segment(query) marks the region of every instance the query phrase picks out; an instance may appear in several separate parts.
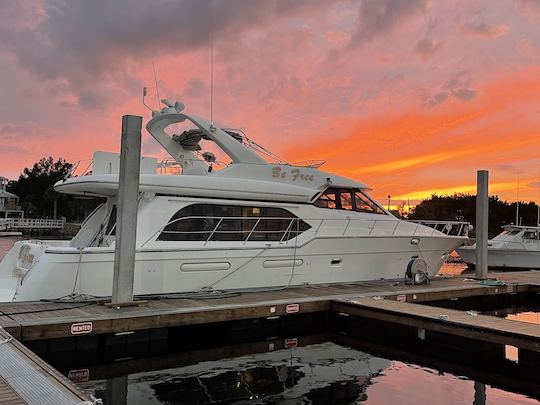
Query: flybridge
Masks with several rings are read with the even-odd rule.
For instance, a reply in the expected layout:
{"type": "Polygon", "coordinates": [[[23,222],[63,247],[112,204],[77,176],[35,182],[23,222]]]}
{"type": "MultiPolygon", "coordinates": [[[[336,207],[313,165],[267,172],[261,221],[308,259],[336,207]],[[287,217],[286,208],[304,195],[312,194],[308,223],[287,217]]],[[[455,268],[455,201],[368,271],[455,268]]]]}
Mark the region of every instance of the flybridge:
{"type": "Polygon", "coordinates": [[[367,189],[366,185],[343,177],[317,170],[324,162],[319,160],[306,161],[296,165],[286,163],[271,152],[250,139],[240,131],[228,129],[220,129],[210,122],[202,118],[184,113],[185,106],[180,102],[172,103],[165,99],[161,101],[166,106],[160,111],[152,111],[153,119],[145,126],[149,132],[182,168],[182,173],[189,175],[208,175],[211,171],[208,166],[216,159],[210,152],[200,153],[200,139],[211,140],[232,160],[231,164],[225,168],[211,174],[220,177],[230,177],[275,182],[305,187],[314,190],[311,194],[320,192],[329,185],[367,189]],[[170,136],[165,131],[168,126],[190,120],[197,128],[170,136]],[[278,163],[269,163],[257,153],[265,155],[278,163]]]}
{"type": "Polygon", "coordinates": [[[249,164],[266,165],[270,164],[260,154],[270,159],[274,164],[292,166],[315,168],[321,167],[325,162],[321,160],[309,160],[293,164],[289,164],[266,148],[249,138],[240,129],[218,128],[214,124],[196,116],[183,113],[184,104],[178,101],[173,104],[165,99],[161,102],[166,106],[160,111],[151,110],[153,119],[147,124],[147,130],[182,167],[184,174],[204,174],[208,173],[207,166],[198,163],[215,163],[215,157],[211,152],[198,153],[201,149],[200,143],[202,139],[212,141],[230,157],[233,164],[249,164]],[[164,130],[167,126],[186,121],[192,122],[197,128],[184,131],[179,134],[167,135],[164,130]]]}
{"type": "Polygon", "coordinates": [[[166,100],[161,100],[166,106],[160,112],[152,111],[153,119],[145,126],[149,132],[182,168],[184,174],[204,175],[208,173],[208,166],[204,159],[196,153],[198,151],[192,140],[188,141],[188,137],[199,136],[212,141],[231,158],[233,164],[248,164],[267,165],[267,162],[250,148],[238,141],[238,138],[233,136],[204,119],[183,113],[184,105],[179,102],[172,104],[166,100]],[[164,131],[168,126],[186,121],[187,120],[194,124],[201,131],[182,134],[171,137],[164,131]]]}
{"type": "MultiPolygon", "coordinates": [[[[205,119],[184,113],[184,106],[181,102],[172,103],[163,99],[164,108],[160,111],[152,111],[153,117],[146,126],[147,130],[168,153],[174,161],[165,163],[180,166],[183,176],[156,176],[157,170],[160,166],[154,158],[141,157],[140,191],[159,194],[269,201],[296,202],[304,203],[309,202],[328,187],[341,187],[367,190],[367,186],[357,181],[318,170],[324,161],[307,161],[294,165],[285,163],[271,152],[250,139],[239,130],[225,129],[218,128],[205,119]],[[209,151],[202,152],[200,143],[203,139],[215,143],[233,162],[214,172],[213,167],[216,157],[209,151]],[[172,135],[169,127],[187,121],[197,127],[172,135]],[[260,154],[272,158],[275,162],[267,162],[260,154]]],[[[69,178],[55,185],[56,191],[71,194],[111,196],[116,195],[118,187],[119,155],[105,152],[95,152],[92,172],[77,178],[69,178]]]]}

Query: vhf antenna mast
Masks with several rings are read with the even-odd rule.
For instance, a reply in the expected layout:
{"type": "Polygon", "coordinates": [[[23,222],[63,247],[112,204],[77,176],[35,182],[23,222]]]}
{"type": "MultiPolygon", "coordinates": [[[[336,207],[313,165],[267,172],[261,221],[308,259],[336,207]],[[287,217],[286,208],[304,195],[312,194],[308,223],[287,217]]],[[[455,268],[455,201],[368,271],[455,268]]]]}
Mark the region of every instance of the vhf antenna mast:
{"type": "Polygon", "coordinates": [[[215,126],[214,125],[213,116],[214,89],[214,68],[213,64],[214,54],[214,37],[212,32],[211,39],[210,60],[210,109],[211,127],[215,126]]]}
{"type": "Polygon", "coordinates": [[[160,98],[158,84],[157,77],[156,73],[155,66],[154,62],[152,60],[152,64],[153,70],[154,78],[156,89],[157,103],[158,107],[157,105],[158,111],[160,107],[160,98]]]}
{"type": "MultiPolygon", "coordinates": [[[[158,83],[156,71],[154,62],[152,60],[152,64],[154,79],[156,91],[157,103],[157,110],[154,111],[145,101],[145,97],[147,96],[148,91],[147,87],[143,87],[143,100],[142,98],[143,105],[151,111],[153,116],[159,112],[160,108],[160,99],[158,83]]],[[[170,107],[170,103],[166,104],[170,107]]]]}

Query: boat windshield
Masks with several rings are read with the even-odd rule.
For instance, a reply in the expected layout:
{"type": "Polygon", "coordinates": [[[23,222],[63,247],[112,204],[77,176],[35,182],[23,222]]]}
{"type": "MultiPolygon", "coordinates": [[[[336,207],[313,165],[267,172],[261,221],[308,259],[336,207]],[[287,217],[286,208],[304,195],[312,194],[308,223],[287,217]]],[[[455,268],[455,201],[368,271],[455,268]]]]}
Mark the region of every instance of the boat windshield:
{"type": "Polygon", "coordinates": [[[357,189],[331,188],[327,188],[314,203],[314,205],[320,208],[335,209],[362,212],[376,214],[386,214],[386,212],[366,194],[362,191],[357,189]]]}
{"type": "Polygon", "coordinates": [[[539,236],[538,231],[525,231],[523,235],[523,239],[536,240],[538,240],[539,236]]]}

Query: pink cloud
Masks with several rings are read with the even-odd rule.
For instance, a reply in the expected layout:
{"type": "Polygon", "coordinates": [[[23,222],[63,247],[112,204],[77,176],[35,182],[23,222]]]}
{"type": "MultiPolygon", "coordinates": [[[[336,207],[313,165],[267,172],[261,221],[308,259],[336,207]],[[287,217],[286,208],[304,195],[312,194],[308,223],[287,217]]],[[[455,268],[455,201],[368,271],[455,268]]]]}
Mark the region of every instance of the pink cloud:
{"type": "Polygon", "coordinates": [[[463,32],[469,35],[474,36],[481,39],[493,39],[498,38],[504,35],[508,32],[509,28],[506,24],[502,23],[496,24],[491,24],[484,22],[468,22],[463,25],[463,32]]]}
{"type": "Polygon", "coordinates": [[[406,1],[396,0],[365,0],[360,3],[358,22],[358,26],[355,30],[351,39],[351,46],[359,45],[391,31],[408,19],[415,15],[423,12],[428,8],[429,2],[426,0],[410,0],[406,1]]]}
{"type": "MultiPolygon", "coordinates": [[[[502,167],[519,168],[533,180],[538,168],[540,111],[536,65],[540,64],[538,25],[524,22],[521,9],[508,2],[442,2],[386,0],[298,2],[294,1],[170,2],[165,0],[126,2],[45,0],[32,9],[24,2],[12,2],[14,9],[0,17],[9,20],[0,25],[0,87],[4,96],[0,110],[1,174],[13,177],[44,155],[62,156],[71,161],[89,158],[94,150],[117,150],[121,115],[128,113],[150,117],[141,103],[141,87],[149,87],[149,104],[156,106],[152,61],[156,68],[161,96],[186,102],[188,112],[209,116],[209,37],[214,32],[215,119],[218,124],[245,129],[249,136],[291,161],[313,158],[327,159],[327,169],[369,182],[380,196],[473,184],[476,166],[490,167],[498,184],[511,183],[512,171],[502,167]],[[501,24],[509,28],[495,41],[477,41],[470,38],[495,37],[503,31],[501,24]],[[470,22],[472,34],[463,30],[463,21],[470,22]],[[378,171],[361,169],[378,166],[378,171]]],[[[144,152],[162,156],[164,152],[144,133],[144,152]]]]}

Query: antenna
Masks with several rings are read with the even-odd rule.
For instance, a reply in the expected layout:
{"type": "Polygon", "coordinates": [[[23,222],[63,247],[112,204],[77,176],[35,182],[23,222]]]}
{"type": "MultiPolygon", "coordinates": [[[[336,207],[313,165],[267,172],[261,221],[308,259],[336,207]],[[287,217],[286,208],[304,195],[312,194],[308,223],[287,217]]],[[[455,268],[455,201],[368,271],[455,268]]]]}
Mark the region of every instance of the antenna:
{"type": "MultiPolygon", "coordinates": [[[[540,198],[537,204],[537,227],[540,227],[540,198]]],[[[540,195],[540,169],[539,171],[538,183],[539,191],[539,197],[540,195]]]]}
{"type": "Polygon", "coordinates": [[[143,92],[142,101],[143,105],[147,108],[153,113],[155,112],[150,106],[146,104],[145,99],[145,98],[147,95],[147,87],[143,87],[143,92]]]}
{"type": "Polygon", "coordinates": [[[519,171],[517,174],[517,193],[516,210],[516,225],[520,225],[519,220],[519,171]]]}
{"type": "Polygon", "coordinates": [[[154,63],[152,60],[152,64],[153,70],[154,78],[156,89],[157,99],[158,109],[159,111],[160,103],[160,98],[158,84],[156,72],[154,63]]]}
{"type": "Polygon", "coordinates": [[[213,119],[213,110],[214,88],[214,68],[213,63],[214,55],[214,37],[212,33],[211,37],[210,68],[210,83],[211,81],[210,88],[210,110],[211,126],[213,127],[214,122],[213,119]]]}

